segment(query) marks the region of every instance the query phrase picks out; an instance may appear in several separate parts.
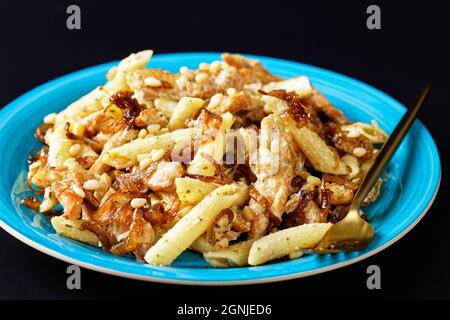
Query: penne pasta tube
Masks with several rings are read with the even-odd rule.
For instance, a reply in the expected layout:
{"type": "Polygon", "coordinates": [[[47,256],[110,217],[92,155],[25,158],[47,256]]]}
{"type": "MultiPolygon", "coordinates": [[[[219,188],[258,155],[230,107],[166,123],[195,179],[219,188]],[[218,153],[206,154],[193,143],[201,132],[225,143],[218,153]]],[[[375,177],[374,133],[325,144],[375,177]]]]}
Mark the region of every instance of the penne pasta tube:
{"type": "Polygon", "coordinates": [[[304,76],[300,76],[293,78],[275,82],[271,82],[262,87],[265,92],[269,92],[273,90],[283,89],[289,92],[293,91],[297,93],[301,97],[307,96],[311,94],[313,89],[310,82],[308,77],[304,76]]]}
{"type": "Polygon", "coordinates": [[[235,267],[248,265],[248,257],[252,246],[255,240],[248,240],[246,241],[239,242],[228,247],[202,253],[204,257],[213,267],[235,267]]]}
{"type": "Polygon", "coordinates": [[[110,167],[103,161],[108,151],[114,148],[116,148],[134,139],[138,136],[137,130],[129,129],[128,128],[115,133],[112,136],[104,145],[101,153],[89,170],[96,174],[101,174],[107,171],[110,167]]]}
{"type": "Polygon", "coordinates": [[[201,235],[204,233],[211,224],[216,216],[223,210],[235,205],[239,205],[248,199],[248,188],[243,184],[236,183],[222,186],[216,189],[209,194],[188,213],[153,246],[146,252],[145,259],[149,264],[158,265],[169,265],[201,235]]]}
{"type": "Polygon", "coordinates": [[[66,137],[65,124],[60,124],[59,126],[55,127],[54,131],[49,133],[47,141],[49,146],[48,159],[48,163],[50,167],[57,168],[62,168],[66,160],[70,158],[69,150],[72,145],[72,141],[66,137]]]}
{"type": "Polygon", "coordinates": [[[188,139],[193,137],[194,131],[193,127],[174,131],[156,136],[152,136],[141,140],[136,140],[110,150],[104,155],[103,162],[113,167],[120,169],[133,165],[137,161],[136,157],[141,154],[149,153],[151,150],[160,149],[167,150],[175,144],[177,138],[188,139]]]}
{"type": "Polygon", "coordinates": [[[86,230],[82,230],[80,229],[82,221],[80,220],[70,220],[65,218],[61,216],[56,216],[51,219],[51,223],[57,233],[63,236],[92,245],[97,246],[100,244],[96,235],[90,231],[86,230]]]}
{"type": "Polygon", "coordinates": [[[185,121],[194,117],[203,105],[205,100],[199,98],[183,97],[179,101],[172,114],[170,118],[168,126],[171,131],[178,129],[185,127],[185,121]]]}
{"type": "Polygon", "coordinates": [[[179,198],[183,203],[188,204],[196,204],[201,201],[204,197],[218,187],[218,185],[187,177],[182,178],[176,178],[175,180],[176,192],[179,198]]]}
{"type": "Polygon", "coordinates": [[[310,223],[286,229],[269,234],[255,241],[252,246],[249,254],[248,263],[251,265],[259,265],[271,260],[283,257],[292,252],[302,249],[306,249],[314,247],[323,237],[328,230],[333,225],[330,223],[310,223]]]}
{"type": "Polygon", "coordinates": [[[316,133],[306,126],[298,128],[293,120],[288,119],[287,127],[293,136],[295,141],[316,170],[327,173],[338,175],[344,175],[348,174],[349,170],[347,166],[340,158],[336,151],[327,145],[325,141],[316,133]]]}
{"type": "Polygon", "coordinates": [[[118,91],[128,89],[128,85],[126,79],[127,74],[133,71],[144,69],[147,64],[150,60],[153,54],[153,50],[145,50],[135,53],[133,53],[121,61],[118,66],[115,74],[113,78],[104,85],[105,89],[112,94],[116,93],[118,91]]]}
{"type": "Polygon", "coordinates": [[[92,91],[74,102],[61,112],[56,115],[55,122],[55,126],[63,124],[68,121],[72,121],[76,119],[84,118],[94,112],[102,109],[110,103],[108,95],[102,87],[98,87],[92,91]]]}

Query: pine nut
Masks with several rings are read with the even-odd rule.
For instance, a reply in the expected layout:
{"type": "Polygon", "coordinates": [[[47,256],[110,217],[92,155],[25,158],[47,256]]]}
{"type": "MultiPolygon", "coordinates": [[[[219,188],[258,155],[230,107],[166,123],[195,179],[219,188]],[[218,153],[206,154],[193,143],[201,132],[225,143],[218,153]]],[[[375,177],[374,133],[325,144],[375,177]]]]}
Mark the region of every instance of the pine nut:
{"type": "Polygon", "coordinates": [[[218,93],[211,97],[208,107],[208,108],[213,109],[219,106],[222,101],[223,97],[223,94],[219,93],[218,93]]]}
{"type": "Polygon", "coordinates": [[[347,137],[352,138],[358,138],[360,136],[360,132],[357,130],[351,130],[347,131],[347,137]]]}
{"type": "Polygon", "coordinates": [[[83,189],[77,184],[73,184],[72,187],[72,188],[75,193],[76,194],[80,197],[83,198],[85,197],[85,193],[83,189]]]}
{"type": "Polygon", "coordinates": [[[362,147],[358,147],[353,150],[353,155],[357,157],[361,157],[365,155],[367,152],[368,151],[364,148],[362,147]]]}
{"type": "Polygon", "coordinates": [[[208,75],[206,73],[202,72],[200,73],[198,73],[195,77],[195,81],[198,83],[203,83],[207,81],[208,79],[208,75]]]}
{"type": "Polygon", "coordinates": [[[148,77],[144,79],[144,83],[146,86],[153,87],[160,87],[162,85],[161,81],[153,77],[148,77]]]}
{"type": "Polygon", "coordinates": [[[100,188],[101,186],[99,181],[94,179],[90,180],[86,180],[88,181],[84,182],[83,187],[86,190],[96,190],[100,188]]]}
{"type": "Polygon", "coordinates": [[[200,63],[199,65],[199,69],[203,71],[209,71],[209,67],[211,66],[207,63],[200,63]]]}
{"type": "Polygon", "coordinates": [[[182,66],[179,70],[180,73],[184,75],[185,75],[189,74],[190,70],[188,67],[184,66],[182,66]]]}
{"type": "Polygon", "coordinates": [[[145,136],[147,135],[147,130],[145,129],[141,129],[138,134],[138,137],[142,139],[146,137],[145,136]]]}
{"type": "Polygon", "coordinates": [[[74,156],[78,155],[81,150],[81,145],[79,144],[74,144],[70,147],[69,152],[70,156],[74,157],[74,156]]]}
{"type": "Polygon", "coordinates": [[[143,206],[147,203],[147,200],[144,198],[135,198],[131,200],[131,204],[132,208],[139,208],[143,206]]]}
{"type": "Polygon", "coordinates": [[[70,157],[64,161],[63,166],[67,168],[69,168],[72,164],[72,166],[74,165],[76,161],[73,157],[70,157]]]}
{"type": "Polygon", "coordinates": [[[228,89],[227,90],[227,95],[232,96],[236,94],[237,92],[235,88],[230,88],[228,89]]]}
{"type": "Polygon", "coordinates": [[[147,126],[147,129],[148,133],[155,133],[159,131],[161,127],[159,124],[151,124],[147,126]]]}
{"type": "Polygon", "coordinates": [[[181,75],[176,81],[176,83],[179,89],[183,89],[185,87],[189,80],[187,76],[185,75],[181,75]]]}
{"type": "Polygon", "coordinates": [[[220,72],[220,71],[222,67],[221,62],[219,61],[213,61],[215,62],[211,63],[209,71],[212,73],[216,73],[220,72]]]}

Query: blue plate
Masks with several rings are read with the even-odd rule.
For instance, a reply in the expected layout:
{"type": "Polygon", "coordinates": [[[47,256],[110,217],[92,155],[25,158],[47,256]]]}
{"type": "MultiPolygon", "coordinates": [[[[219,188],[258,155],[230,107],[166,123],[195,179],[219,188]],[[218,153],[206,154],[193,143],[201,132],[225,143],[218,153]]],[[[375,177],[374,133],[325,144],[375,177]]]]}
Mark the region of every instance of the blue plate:
{"type": "MultiPolygon", "coordinates": [[[[386,170],[385,176],[387,180],[383,185],[381,196],[376,202],[365,210],[376,231],[374,239],[364,251],[323,255],[309,254],[300,259],[252,267],[221,269],[210,268],[199,254],[185,251],[170,267],[157,267],[138,262],[128,257],[118,257],[93,247],[57,235],[45,216],[34,213],[19,204],[27,193],[25,181],[27,152],[40,146],[33,136],[33,132],[46,114],[62,110],[70,103],[105,82],[105,74],[116,62],[96,66],[72,73],[44,84],[19,97],[0,112],[0,149],[2,153],[0,160],[0,224],[2,228],[23,242],[43,252],[62,260],[101,272],[136,279],[170,283],[214,285],[244,284],[276,281],[301,277],[331,270],[362,260],[386,248],[410,231],[426,213],[433,201],[439,187],[441,170],[439,156],[435,143],[427,129],[417,120],[386,170]]],[[[307,75],[315,86],[351,119],[366,122],[375,119],[386,132],[391,133],[405,111],[405,107],[391,97],[368,85],[336,73],[300,63],[271,58],[255,56],[274,74],[284,77],[307,75]]],[[[150,67],[159,67],[175,72],[182,64],[195,69],[200,62],[209,62],[220,58],[218,53],[177,53],[154,56],[150,63],[150,67]]]]}

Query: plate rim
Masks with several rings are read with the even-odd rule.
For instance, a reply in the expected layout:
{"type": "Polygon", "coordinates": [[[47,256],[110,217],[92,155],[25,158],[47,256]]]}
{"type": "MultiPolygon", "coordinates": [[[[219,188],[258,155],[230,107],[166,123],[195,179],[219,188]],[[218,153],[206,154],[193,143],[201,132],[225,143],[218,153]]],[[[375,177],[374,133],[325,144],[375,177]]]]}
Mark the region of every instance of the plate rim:
{"type": "MultiPolygon", "coordinates": [[[[17,239],[31,247],[54,258],[92,270],[106,274],[122,277],[130,279],[169,284],[213,286],[244,285],[277,282],[300,278],[335,270],[361,261],[382,251],[396,242],[403,237],[415,227],[422,219],[429,210],[434,202],[439,191],[441,182],[442,170],[439,152],[436,143],[426,127],[422,124],[423,128],[429,133],[435,147],[437,154],[437,161],[439,169],[439,177],[433,194],[426,206],[416,218],[416,219],[397,235],[382,245],[368,252],[353,258],[327,266],[305,271],[294,272],[289,274],[277,276],[271,276],[263,278],[235,280],[222,280],[218,281],[204,280],[193,280],[169,278],[162,278],[116,270],[111,268],[99,266],[89,262],[84,262],[48,248],[24,235],[13,227],[9,225],[0,218],[0,227],[17,239]]],[[[23,93],[0,110],[0,118],[7,114],[15,103],[45,89],[53,90],[57,88],[51,85],[59,84],[58,87],[64,85],[64,80],[72,79],[77,76],[85,76],[88,72],[93,72],[100,68],[117,63],[119,61],[115,60],[74,71],[55,78],[37,86],[23,93]]],[[[358,85],[379,93],[393,101],[400,106],[404,108],[402,104],[389,95],[371,85],[349,76],[330,70],[296,61],[264,56],[243,53],[247,57],[257,59],[267,59],[275,62],[288,63],[292,63],[310,68],[313,70],[322,72],[348,80],[358,85]]],[[[220,53],[216,52],[175,52],[171,53],[158,54],[154,56],[162,59],[180,55],[187,56],[216,55],[220,53]]],[[[13,117],[14,112],[8,115],[13,117]]]]}

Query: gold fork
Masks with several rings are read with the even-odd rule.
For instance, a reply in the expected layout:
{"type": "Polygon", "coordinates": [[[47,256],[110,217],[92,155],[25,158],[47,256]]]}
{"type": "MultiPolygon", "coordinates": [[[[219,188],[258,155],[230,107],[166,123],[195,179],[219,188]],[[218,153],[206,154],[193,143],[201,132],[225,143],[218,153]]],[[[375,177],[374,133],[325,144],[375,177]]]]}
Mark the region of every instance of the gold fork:
{"type": "Polygon", "coordinates": [[[392,134],[383,146],[378,154],[376,159],[364,179],[355,195],[353,200],[350,206],[348,214],[340,221],[333,225],[314,249],[315,252],[320,253],[338,252],[340,250],[352,251],[364,249],[372,240],[374,233],[374,228],[360,216],[360,206],[368,193],[374,185],[385,167],[392,157],[414,121],[430,90],[430,86],[426,85],[422,90],[416,102],[415,106],[404,115],[392,134]]]}

